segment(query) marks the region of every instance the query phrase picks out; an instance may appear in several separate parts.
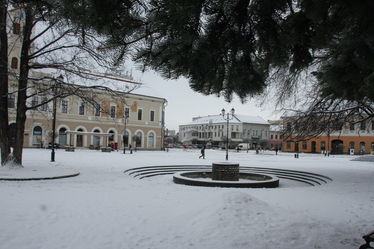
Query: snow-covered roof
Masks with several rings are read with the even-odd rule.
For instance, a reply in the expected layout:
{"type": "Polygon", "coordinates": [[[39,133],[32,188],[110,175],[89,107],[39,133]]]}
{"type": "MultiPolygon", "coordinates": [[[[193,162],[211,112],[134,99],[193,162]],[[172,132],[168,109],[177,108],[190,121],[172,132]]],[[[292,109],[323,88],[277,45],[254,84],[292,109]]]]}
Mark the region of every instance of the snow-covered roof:
{"type": "Polygon", "coordinates": [[[278,125],[280,124],[276,125],[270,125],[270,131],[281,131],[282,129],[282,125],[278,125]]]}
{"type": "MultiPolygon", "coordinates": [[[[243,123],[260,124],[264,124],[269,125],[269,123],[261,117],[257,116],[237,115],[235,114],[233,119],[229,121],[231,122],[229,123],[243,123]]],[[[207,124],[222,123],[226,122],[221,115],[208,115],[210,116],[206,116],[194,118],[192,122],[185,125],[207,124]]]]}

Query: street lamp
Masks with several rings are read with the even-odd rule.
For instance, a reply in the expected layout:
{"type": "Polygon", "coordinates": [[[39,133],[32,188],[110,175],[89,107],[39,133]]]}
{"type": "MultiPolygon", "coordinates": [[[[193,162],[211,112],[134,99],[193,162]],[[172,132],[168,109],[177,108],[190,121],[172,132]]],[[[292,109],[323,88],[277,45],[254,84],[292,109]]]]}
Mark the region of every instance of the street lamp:
{"type": "MultiPolygon", "coordinates": [[[[123,150],[123,154],[127,153],[126,152],[126,130],[127,120],[129,117],[129,109],[125,108],[124,117],[124,127],[123,142],[124,149],[123,150]]],[[[128,135],[127,138],[128,140],[128,135]]]]}
{"type": "Polygon", "coordinates": [[[61,82],[58,82],[63,80],[63,76],[61,75],[55,79],[55,83],[53,86],[53,110],[52,129],[52,138],[51,149],[52,147],[51,156],[51,162],[54,162],[55,160],[55,136],[56,118],[56,114],[57,90],[57,85],[61,82]]]}
{"type": "Polygon", "coordinates": [[[234,117],[235,110],[233,107],[230,112],[226,113],[226,112],[225,109],[223,109],[221,110],[221,114],[223,118],[223,119],[227,121],[227,126],[226,143],[226,160],[228,160],[228,153],[229,137],[229,120],[232,120],[234,117]],[[225,113],[226,114],[226,118],[225,115],[225,113]]]}

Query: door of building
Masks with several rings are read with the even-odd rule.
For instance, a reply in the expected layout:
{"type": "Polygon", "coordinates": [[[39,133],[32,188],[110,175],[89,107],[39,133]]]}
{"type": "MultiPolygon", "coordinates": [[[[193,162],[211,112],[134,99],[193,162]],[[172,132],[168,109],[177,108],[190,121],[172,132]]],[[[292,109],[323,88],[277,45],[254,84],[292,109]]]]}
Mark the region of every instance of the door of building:
{"type": "Polygon", "coordinates": [[[312,153],[316,153],[316,143],[317,142],[313,141],[311,143],[311,151],[312,153]]]}
{"type": "Polygon", "coordinates": [[[343,154],[343,141],[341,140],[332,140],[331,145],[332,150],[332,154],[343,154]]]}

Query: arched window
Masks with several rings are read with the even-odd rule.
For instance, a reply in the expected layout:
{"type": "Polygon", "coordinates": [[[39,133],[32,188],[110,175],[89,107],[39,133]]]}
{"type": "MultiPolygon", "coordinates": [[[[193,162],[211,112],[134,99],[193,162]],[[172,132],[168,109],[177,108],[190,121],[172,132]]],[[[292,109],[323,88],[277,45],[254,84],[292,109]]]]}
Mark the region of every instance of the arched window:
{"type": "Polygon", "coordinates": [[[110,144],[111,143],[114,142],[114,132],[115,131],[111,130],[108,132],[113,135],[110,135],[108,140],[110,144]]]}
{"type": "Polygon", "coordinates": [[[154,148],[155,146],[155,134],[152,132],[151,131],[148,135],[148,140],[147,138],[148,142],[148,148],[154,148]]]}
{"type": "Polygon", "coordinates": [[[123,137],[123,143],[125,147],[128,147],[129,145],[129,132],[127,131],[125,131],[123,137]]]}
{"type": "Polygon", "coordinates": [[[42,141],[42,128],[39,126],[35,126],[33,130],[32,145],[34,146],[38,146],[42,147],[43,146],[42,141]]]}
{"type": "Polygon", "coordinates": [[[66,128],[60,128],[58,133],[59,139],[59,144],[62,145],[67,145],[67,141],[66,128]]]}
{"type": "Polygon", "coordinates": [[[136,142],[135,140],[136,144],[136,147],[142,147],[142,132],[138,131],[135,135],[136,135],[136,142]]]}
{"type": "MultiPolygon", "coordinates": [[[[100,136],[98,136],[94,135],[93,138],[93,144],[94,148],[96,148],[100,147],[100,136]]],[[[100,133],[100,130],[96,129],[92,132],[96,133],[100,133]]]]}
{"type": "MultiPolygon", "coordinates": [[[[76,137],[76,146],[79,147],[83,147],[83,134],[77,134],[76,137]]],[[[81,128],[80,128],[76,131],[81,132],[85,131],[81,128]]]]}
{"type": "Polygon", "coordinates": [[[352,140],[349,144],[349,148],[352,149],[354,149],[355,145],[355,144],[352,140]]]}
{"type": "Polygon", "coordinates": [[[307,150],[307,141],[302,141],[302,148],[303,150],[307,150]]]}
{"type": "Polygon", "coordinates": [[[360,142],[360,153],[365,153],[366,151],[366,146],[365,142],[360,142]]]}
{"type": "Polygon", "coordinates": [[[14,69],[18,69],[18,59],[16,57],[12,57],[11,62],[11,68],[14,69]]]}
{"type": "Polygon", "coordinates": [[[326,149],[326,142],[325,141],[321,141],[320,145],[321,149],[321,151],[325,151],[326,149]]]}

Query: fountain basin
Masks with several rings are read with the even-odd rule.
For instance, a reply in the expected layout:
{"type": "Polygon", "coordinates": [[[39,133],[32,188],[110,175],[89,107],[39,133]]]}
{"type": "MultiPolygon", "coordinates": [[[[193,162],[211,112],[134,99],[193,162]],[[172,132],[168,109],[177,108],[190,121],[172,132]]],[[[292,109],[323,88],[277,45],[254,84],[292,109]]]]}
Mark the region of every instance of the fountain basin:
{"type": "Polygon", "coordinates": [[[174,183],[188,185],[196,186],[217,187],[224,187],[247,188],[275,188],[279,186],[279,179],[275,176],[270,175],[266,174],[250,173],[238,173],[238,180],[228,181],[230,180],[217,180],[213,179],[213,172],[197,171],[186,171],[173,174],[173,179],[174,183]]]}

